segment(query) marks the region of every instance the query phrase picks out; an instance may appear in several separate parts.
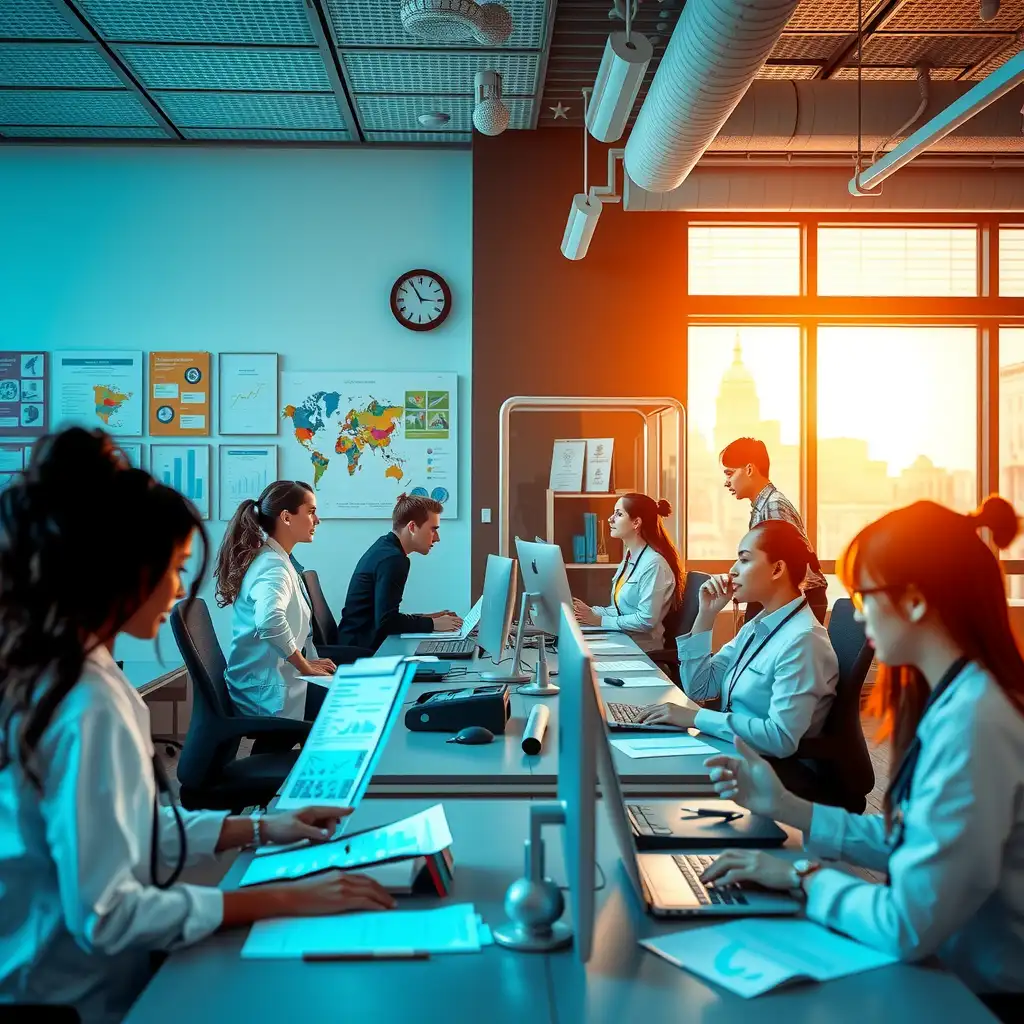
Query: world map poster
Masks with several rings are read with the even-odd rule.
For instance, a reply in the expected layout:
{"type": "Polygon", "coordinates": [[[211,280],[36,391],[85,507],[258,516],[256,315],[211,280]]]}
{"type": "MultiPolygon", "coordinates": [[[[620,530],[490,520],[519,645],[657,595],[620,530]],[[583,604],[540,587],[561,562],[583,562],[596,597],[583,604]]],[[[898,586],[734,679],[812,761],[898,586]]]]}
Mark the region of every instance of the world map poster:
{"type": "Polygon", "coordinates": [[[72,423],[91,428],[99,427],[124,436],[139,436],[143,434],[145,398],[143,387],[143,355],[141,351],[107,351],[83,350],[56,352],[53,357],[53,387],[55,411],[54,425],[66,426],[72,423]]]}
{"type": "Polygon", "coordinates": [[[318,515],[322,518],[389,518],[397,496],[403,492],[430,496],[443,503],[448,519],[457,516],[457,375],[453,373],[394,373],[295,372],[281,374],[281,412],[286,440],[282,447],[282,476],[311,483],[316,491],[318,515]]]}

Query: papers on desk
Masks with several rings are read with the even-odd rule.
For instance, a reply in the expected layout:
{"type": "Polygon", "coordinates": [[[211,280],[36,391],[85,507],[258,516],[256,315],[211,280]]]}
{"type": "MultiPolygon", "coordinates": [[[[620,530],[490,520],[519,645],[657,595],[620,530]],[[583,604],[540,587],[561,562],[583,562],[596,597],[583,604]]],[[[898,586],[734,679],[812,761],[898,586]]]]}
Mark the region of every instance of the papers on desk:
{"type": "Polygon", "coordinates": [[[642,661],[636,660],[625,660],[623,661],[599,661],[594,664],[594,670],[599,673],[611,674],[623,672],[627,672],[644,671],[651,672],[650,666],[642,661]]]}
{"type": "Polygon", "coordinates": [[[621,686],[605,683],[602,679],[602,685],[609,686],[613,686],[617,689],[626,688],[633,688],[671,685],[668,678],[653,671],[647,671],[641,674],[626,675],[620,677],[623,681],[621,686]]]}
{"type": "Polygon", "coordinates": [[[717,749],[686,733],[677,734],[659,733],[658,734],[624,739],[611,739],[612,746],[632,758],[669,757],[696,755],[714,755],[720,752],[717,749]]]}
{"type": "Polygon", "coordinates": [[[587,642],[590,651],[595,653],[608,652],[614,652],[623,654],[630,653],[634,654],[638,658],[643,657],[643,652],[630,644],[622,641],[617,641],[609,639],[601,639],[587,642]]]}
{"type": "Polygon", "coordinates": [[[422,633],[401,633],[401,639],[456,640],[465,640],[478,625],[482,609],[482,598],[479,598],[463,620],[463,626],[458,630],[426,632],[422,633]]]}
{"type": "Polygon", "coordinates": [[[719,925],[692,929],[640,941],[640,945],[674,964],[746,998],[757,996],[783,985],[799,981],[827,981],[897,963],[897,958],[868,948],[809,921],[799,920],[773,920],[750,918],[719,925]]]}
{"type": "Polygon", "coordinates": [[[330,869],[353,870],[372,864],[436,854],[452,845],[452,837],[442,804],[436,804],[422,812],[391,824],[341,837],[325,843],[292,848],[282,852],[272,852],[253,858],[239,883],[241,887],[269,882],[294,879],[330,869]]]}
{"type": "Polygon", "coordinates": [[[240,954],[245,959],[297,959],[311,955],[319,956],[365,954],[386,958],[388,954],[399,955],[413,952],[434,954],[476,952],[493,941],[489,927],[482,922],[473,905],[466,903],[426,910],[368,912],[318,917],[265,920],[254,924],[240,954]]]}

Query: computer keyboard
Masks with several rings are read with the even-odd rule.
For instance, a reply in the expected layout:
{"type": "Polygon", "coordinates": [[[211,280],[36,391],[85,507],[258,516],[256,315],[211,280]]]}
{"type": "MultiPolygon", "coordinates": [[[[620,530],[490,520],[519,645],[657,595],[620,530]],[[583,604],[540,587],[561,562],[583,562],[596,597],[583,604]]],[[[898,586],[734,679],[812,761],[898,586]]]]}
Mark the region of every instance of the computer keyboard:
{"type": "Polygon", "coordinates": [[[746,905],[748,901],[744,895],[733,887],[721,887],[707,886],[700,880],[700,876],[714,861],[715,857],[699,855],[674,855],[672,859],[694,895],[702,905],[721,904],[735,904],[746,905]]]}
{"type": "Polygon", "coordinates": [[[672,830],[659,822],[652,822],[647,816],[646,812],[651,809],[644,805],[627,805],[627,810],[631,813],[639,833],[648,836],[673,836],[672,830]]]}
{"type": "Polygon", "coordinates": [[[618,723],[623,724],[637,724],[641,713],[645,707],[635,705],[613,702],[606,702],[606,706],[613,720],[618,723]]]}
{"type": "Polygon", "coordinates": [[[469,658],[473,656],[476,650],[476,642],[473,638],[463,640],[429,640],[420,642],[416,649],[416,656],[436,656],[442,658],[469,658]]]}

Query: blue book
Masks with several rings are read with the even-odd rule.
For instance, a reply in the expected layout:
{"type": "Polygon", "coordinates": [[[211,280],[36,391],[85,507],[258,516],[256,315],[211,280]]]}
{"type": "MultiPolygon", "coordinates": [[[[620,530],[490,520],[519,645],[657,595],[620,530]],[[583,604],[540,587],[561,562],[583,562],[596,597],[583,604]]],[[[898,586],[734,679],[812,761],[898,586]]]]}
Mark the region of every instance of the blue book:
{"type": "Polygon", "coordinates": [[[597,514],[589,512],[584,514],[585,535],[586,541],[585,562],[590,563],[595,563],[597,551],[597,514]]]}
{"type": "Polygon", "coordinates": [[[586,562],[586,539],[584,535],[573,535],[572,540],[572,552],[573,562],[578,564],[586,562]]]}

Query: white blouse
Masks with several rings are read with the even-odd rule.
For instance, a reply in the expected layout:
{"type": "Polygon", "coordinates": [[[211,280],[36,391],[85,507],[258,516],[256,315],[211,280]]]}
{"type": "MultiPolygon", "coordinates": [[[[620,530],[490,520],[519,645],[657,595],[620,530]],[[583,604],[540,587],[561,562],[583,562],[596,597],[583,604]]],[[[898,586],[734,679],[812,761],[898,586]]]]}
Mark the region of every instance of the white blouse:
{"type": "Polygon", "coordinates": [[[638,557],[637,562],[627,565],[625,558],[620,564],[612,580],[612,603],[608,606],[595,606],[590,609],[601,618],[600,624],[603,628],[627,632],[642,650],[656,650],[662,648],[664,633],[664,620],[670,605],[675,587],[675,580],[668,562],[655,549],[648,546],[638,557]],[[625,575],[617,599],[614,589],[625,575]]]}
{"type": "Polygon", "coordinates": [[[803,597],[770,614],[761,613],[715,654],[711,653],[711,630],[677,638],[681,684],[688,697],[698,702],[720,697],[721,711],[702,709],[695,715],[695,727],[707,734],[731,741],[737,734],[763,755],[780,758],[793,755],[802,739],[819,735],[834,698],[838,677],[838,661],[826,632],[807,605],[793,615],[803,597]]]}
{"type": "MultiPolygon", "coordinates": [[[[149,951],[174,949],[198,941],[213,932],[223,920],[223,898],[219,889],[178,884],[164,891],[153,886],[149,875],[155,789],[148,709],[104,646],[90,653],[79,680],[59,706],[37,747],[37,764],[43,788],[40,796],[14,761],[0,772],[0,902],[3,924],[0,930],[0,1002],[74,1004],[86,1024],[119,1020],[149,979],[149,951]]],[[[186,828],[189,864],[214,854],[226,814],[179,810],[186,828]]],[[[158,818],[161,878],[172,870],[178,854],[178,835],[171,808],[161,806],[158,818]]]]}
{"type": "Polygon", "coordinates": [[[813,856],[846,861],[888,874],[888,884],[868,883],[839,870],[822,869],[809,880],[806,916],[873,947],[911,961],[934,953],[976,993],[1024,992],[1024,717],[1008,700],[984,667],[972,662],[927,712],[917,729],[921,747],[908,800],[902,805],[903,841],[894,849],[881,815],[856,816],[839,808],[815,805],[806,847],[813,856]]]}
{"type": "Polygon", "coordinates": [[[276,716],[300,720],[304,719],[307,684],[298,671],[287,659],[306,645],[311,625],[311,608],[298,575],[285,550],[270,537],[246,571],[238,595],[232,605],[232,636],[225,677],[229,692],[241,715],[276,716]]]}

